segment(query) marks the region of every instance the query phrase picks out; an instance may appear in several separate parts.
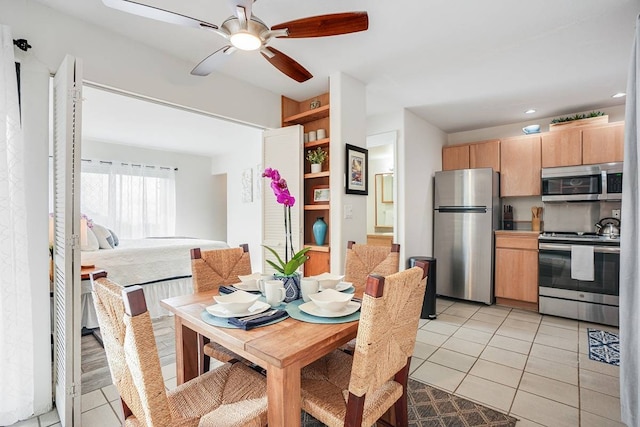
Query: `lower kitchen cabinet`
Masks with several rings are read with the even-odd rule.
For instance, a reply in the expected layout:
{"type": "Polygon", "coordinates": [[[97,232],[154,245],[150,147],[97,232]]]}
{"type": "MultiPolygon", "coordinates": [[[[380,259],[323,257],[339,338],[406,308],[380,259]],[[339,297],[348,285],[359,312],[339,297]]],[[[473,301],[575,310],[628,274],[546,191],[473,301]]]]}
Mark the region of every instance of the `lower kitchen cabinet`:
{"type": "Polygon", "coordinates": [[[538,232],[518,232],[508,231],[502,232],[496,231],[495,264],[495,295],[497,304],[537,311],[538,305],[538,232]]]}

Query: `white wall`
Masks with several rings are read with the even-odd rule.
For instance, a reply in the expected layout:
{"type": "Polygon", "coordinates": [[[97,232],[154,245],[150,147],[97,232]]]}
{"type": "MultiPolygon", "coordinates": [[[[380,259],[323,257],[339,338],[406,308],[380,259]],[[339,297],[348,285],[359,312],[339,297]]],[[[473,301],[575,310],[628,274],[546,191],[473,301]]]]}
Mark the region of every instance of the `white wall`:
{"type": "MultiPolygon", "coordinates": [[[[227,242],[232,247],[245,243],[249,244],[252,268],[253,271],[262,271],[262,261],[261,238],[262,234],[261,203],[259,185],[264,185],[265,178],[260,177],[264,166],[260,164],[262,157],[262,131],[255,129],[255,136],[245,150],[234,152],[228,155],[218,157],[213,160],[211,172],[215,174],[226,173],[227,229],[227,242]],[[242,173],[247,169],[252,169],[253,179],[252,185],[253,189],[253,202],[242,202],[242,173]]],[[[223,200],[224,194],[215,192],[211,195],[211,199],[223,200]]]]}
{"type": "MultiPolygon", "coordinates": [[[[330,271],[335,273],[344,271],[347,241],[366,242],[366,234],[367,198],[361,195],[345,194],[345,144],[366,148],[366,100],[365,87],[363,83],[343,73],[335,73],[330,76],[330,105],[331,111],[330,122],[331,132],[330,153],[330,168],[332,172],[330,178],[331,198],[330,229],[331,254],[330,271]],[[351,218],[345,218],[345,209],[349,209],[353,213],[351,218]]],[[[373,191],[369,188],[369,195],[373,191]]]]}
{"type": "Polygon", "coordinates": [[[224,222],[225,218],[215,218],[216,205],[226,201],[214,198],[214,189],[211,178],[211,157],[158,150],[112,143],[83,139],[81,152],[84,159],[141,163],[141,164],[179,168],[176,172],[176,236],[181,236],[215,240],[225,240],[214,237],[220,237],[220,221],[224,222]]]}
{"type": "Polygon", "coordinates": [[[398,198],[404,214],[400,214],[398,227],[400,239],[403,243],[401,247],[401,263],[411,256],[432,256],[433,250],[433,181],[434,173],[441,170],[441,151],[446,142],[447,135],[439,129],[408,111],[404,109],[404,136],[399,152],[398,176],[399,184],[398,198]]]}

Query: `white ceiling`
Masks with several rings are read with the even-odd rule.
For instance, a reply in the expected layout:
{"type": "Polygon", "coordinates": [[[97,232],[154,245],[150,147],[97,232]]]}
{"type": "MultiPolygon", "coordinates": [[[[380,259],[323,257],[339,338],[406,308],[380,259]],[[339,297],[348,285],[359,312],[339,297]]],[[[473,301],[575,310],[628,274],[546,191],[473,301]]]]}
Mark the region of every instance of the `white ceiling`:
{"type": "MultiPolygon", "coordinates": [[[[270,26],[293,19],[329,13],[364,10],[369,13],[369,30],[365,32],[317,39],[274,39],[271,45],[297,60],[313,74],[315,78],[300,84],[283,75],[255,52],[237,52],[220,68],[220,72],[298,100],[305,99],[328,90],[328,75],[341,71],[367,84],[367,114],[372,115],[406,108],[448,133],[563,115],[622,104],[625,98],[614,99],[610,96],[625,89],[636,18],[640,12],[640,0],[541,0],[526,2],[507,0],[396,0],[392,1],[340,0],[259,0],[254,4],[253,13],[270,26]],[[524,116],[524,110],[535,108],[537,113],[524,116]]],[[[210,32],[155,21],[108,8],[99,0],[37,0],[48,6],[141,42],[195,65],[225,44],[223,39],[210,32]]],[[[192,0],[185,2],[166,0],[136,0],[218,24],[232,13],[227,1],[218,0],[192,0]]]]}

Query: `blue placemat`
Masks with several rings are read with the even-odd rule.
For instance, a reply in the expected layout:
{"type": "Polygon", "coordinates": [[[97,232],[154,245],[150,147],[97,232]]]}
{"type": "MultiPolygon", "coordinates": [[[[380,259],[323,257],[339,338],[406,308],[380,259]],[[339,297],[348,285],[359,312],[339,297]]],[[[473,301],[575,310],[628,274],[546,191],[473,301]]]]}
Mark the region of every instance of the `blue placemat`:
{"type": "MultiPolygon", "coordinates": [[[[240,329],[239,327],[228,323],[228,319],[214,316],[209,313],[204,309],[201,314],[201,319],[207,323],[214,326],[225,328],[236,329],[240,329]]],[[[288,317],[286,316],[256,327],[253,329],[274,324],[287,319],[288,317]]],[[[277,308],[283,308],[282,306],[277,308]]]]}
{"type": "Polygon", "coordinates": [[[346,316],[338,317],[321,317],[310,315],[301,311],[298,307],[305,302],[301,299],[298,299],[287,304],[285,309],[291,318],[309,323],[332,324],[352,322],[358,320],[360,316],[360,310],[357,310],[356,312],[346,316]]]}

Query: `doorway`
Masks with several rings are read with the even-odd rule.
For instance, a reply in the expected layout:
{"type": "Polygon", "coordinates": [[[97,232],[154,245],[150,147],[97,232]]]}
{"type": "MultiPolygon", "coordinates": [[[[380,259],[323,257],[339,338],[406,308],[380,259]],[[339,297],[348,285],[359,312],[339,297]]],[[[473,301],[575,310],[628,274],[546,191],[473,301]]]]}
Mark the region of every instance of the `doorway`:
{"type": "Polygon", "coordinates": [[[395,168],[397,131],[392,131],[383,133],[367,136],[367,147],[369,154],[369,194],[367,198],[367,243],[385,245],[396,243],[397,217],[397,204],[395,195],[397,194],[397,181],[395,177],[395,168]]]}

